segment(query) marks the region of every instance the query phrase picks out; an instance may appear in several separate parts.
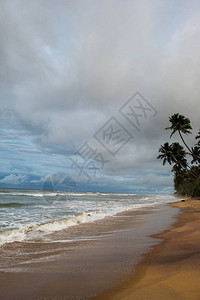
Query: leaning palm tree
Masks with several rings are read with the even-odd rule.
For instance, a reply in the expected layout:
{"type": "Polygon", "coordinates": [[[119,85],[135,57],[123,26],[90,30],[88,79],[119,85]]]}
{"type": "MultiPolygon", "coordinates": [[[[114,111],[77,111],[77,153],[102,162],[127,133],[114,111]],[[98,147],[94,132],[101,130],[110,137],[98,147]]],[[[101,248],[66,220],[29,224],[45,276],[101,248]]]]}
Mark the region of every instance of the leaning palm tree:
{"type": "Polygon", "coordinates": [[[166,144],[160,146],[159,152],[162,153],[156,158],[158,159],[162,159],[163,161],[163,165],[165,165],[167,161],[170,165],[173,163],[178,165],[183,169],[187,169],[187,162],[185,158],[186,154],[186,153],[182,146],[178,143],[172,143],[170,146],[168,142],[164,143],[166,144]]]}
{"type": "Polygon", "coordinates": [[[184,149],[178,142],[174,142],[173,144],[172,142],[172,148],[174,159],[176,163],[177,164],[187,171],[190,172],[193,177],[198,178],[199,176],[188,164],[186,158],[186,153],[184,149]]]}
{"type": "Polygon", "coordinates": [[[193,172],[190,167],[191,166],[188,166],[186,158],[186,153],[184,149],[180,144],[176,142],[169,145],[169,143],[165,143],[165,144],[160,146],[159,152],[162,153],[156,158],[158,159],[162,159],[163,161],[163,165],[165,165],[167,161],[170,165],[173,163],[179,166],[180,168],[189,172],[190,171],[192,175],[196,178],[198,178],[198,175],[193,172]]]}
{"type": "Polygon", "coordinates": [[[198,163],[198,160],[200,160],[200,147],[199,146],[196,146],[192,147],[192,154],[191,154],[193,158],[194,159],[190,162],[193,163],[191,164],[198,163]]]}
{"type": "Polygon", "coordinates": [[[163,161],[163,165],[167,164],[166,163],[167,161],[170,165],[176,161],[174,161],[173,152],[172,145],[168,145],[170,144],[167,142],[165,144],[160,146],[159,151],[161,154],[156,158],[158,159],[162,159],[163,161]]]}
{"type": "Polygon", "coordinates": [[[200,128],[198,134],[195,138],[198,140],[199,139],[198,143],[196,144],[200,146],[200,128]]]}
{"type": "Polygon", "coordinates": [[[176,163],[177,164],[178,164],[184,169],[187,171],[188,171],[196,178],[200,177],[199,176],[188,164],[186,158],[186,154],[187,154],[184,149],[178,142],[174,142],[173,144],[172,142],[172,147],[173,153],[176,163]]]}
{"type": "Polygon", "coordinates": [[[186,194],[184,193],[189,194],[191,190],[191,186],[187,179],[187,174],[188,174],[185,169],[184,171],[178,164],[175,164],[172,169],[172,171],[174,174],[174,186],[177,191],[181,191],[181,193],[186,194]]]}
{"type": "Polygon", "coordinates": [[[172,152],[174,159],[175,163],[183,168],[183,169],[187,169],[188,165],[187,166],[186,153],[184,149],[178,142],[174,142],[173,144],[172,142],[172,152]]]}
{"type": "MultiPolygon", "coordinates": [[[[177,113],[169,117],[169,122],[170,120],[171,126],[164,129],[168,130],[172,130],[170,137],[171,138],[174,133],[178,132],[181,139],[186,148],[189,150],[190,154],[193,154],[193,152],[186,143],[182,135],[182,133],[187,134],[185,135],[191,134],[192,127],[191,126],[189,118],[183,117],[185,116],[178,114],[180,113],[177,113]]],[[[197,156],[196,159],[200,164],[200,158],[199,160],[197,156]]]]}
{"type": "Polygon", "coordinates": [[[178,112],[170,117],[169,118],[169,122],[170,120],[171,126],[164,129],[168,130],[172,130],[172,132],[170,136],[171,139],[172,135],[178,131],[179,134],[184,144],[191,153],[191,149],[188,146],[183,138],[182,133],[187,134],[191,134],[191,132],[192,128],[190,124],[190,120],[182,115],[181,115],[178,112]]]}

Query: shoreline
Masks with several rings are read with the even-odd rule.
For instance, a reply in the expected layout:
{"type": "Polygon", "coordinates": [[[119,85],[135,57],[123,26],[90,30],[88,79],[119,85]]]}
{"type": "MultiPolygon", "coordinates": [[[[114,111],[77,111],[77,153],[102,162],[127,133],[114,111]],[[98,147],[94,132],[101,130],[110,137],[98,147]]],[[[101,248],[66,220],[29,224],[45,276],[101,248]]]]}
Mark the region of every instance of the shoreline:
{"type": "Polygon", "coordinates": [[[153,247],[149,252],[145,254],[143,259],[136,267],[129,279],[121,285],[110,291],[103,293],[93,299],[106,300],[119,299],[127,300],[131,299],[138,300],[147,299],[149,300],[162,299],[166,300],[170,299],[174,300],[181,299],[186,299],[197,300],[200,296],[200,289],[199,285],[200,275],[200,200],[186,197],[177,196],[177,202],[169,203],[168,206],[180,209],[180,213],[176,215],[176,221],[172,227],[158,234],[151,236],[157,239],[161,239],[161,242],[153,247]]]}
{"type": "Polygon", "coordinates": [[[85,234],[85,236],[89,236],[97,230],[100,232],[99,238],[83,241],[55,243],[49,243],[45,244],[40,241],[33,243],[20,242],[5,246],[3,254],[1,251],[1,260],[7,262],[8,257],[14,260],[11,267],[3,265],[4,270],[0,269],[1,291],[1,297],[6,300],[9,299],[15,300],[36,299],[89,299],[103,292],[116,287],[127,280],[131,275],[133,270],[141,260],[144,254],[148,252],[153,246],[161,241],[150,236],[155,233],[161,232],[167,228],[171,227],[174,222],[175,211],[169,206],[162,204],[121,213],[113,217],[109,217],[103,220],[92,223],[86,223],[61,233],[67,235],[74,234],[79,227],[85,234]]]}

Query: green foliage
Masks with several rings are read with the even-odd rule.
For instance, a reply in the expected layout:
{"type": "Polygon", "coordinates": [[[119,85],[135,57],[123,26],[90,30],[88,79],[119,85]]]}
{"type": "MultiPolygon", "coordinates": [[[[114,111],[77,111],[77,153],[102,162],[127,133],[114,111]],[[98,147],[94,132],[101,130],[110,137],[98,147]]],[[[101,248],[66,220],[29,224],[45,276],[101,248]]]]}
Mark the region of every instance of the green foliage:
{"type": "Polygon", "coordinates": [[[200,128],[198,134],[195,138],[198,140],[199,140],[197,144],[195,144],[200,146],[200,128]]]}
{"type": "Polygon", "coordinates": [[[176,163],[178,165],[182,168],[186,168],[187,164],[185,159],[186,153],[183,147],[178,143],[172,143],[170,146],[169,143],[165,143],[165,144],[160,146],[159,153],[162,153],[156,158],[158,159],[162,159],[163,161],[163,165],[165,165],[167,161],[171,166],[172,163],[176,163]]]}
{"type": "Polygon", "coordinates": [[[159,150],[159,154],[157,158],[162,160],[164,165],[167,163],[174,166],[172,166],[172,171],[174,174],[174,187],[178,194],[191,196],[196,197],[200,197],[200,129],[195,139],[199,140],[197,144],[190,148],[186,143],[182,135],[183,134],[191,134],[192,126],[191,128],[190,120],[182,115],[176,113],[169,118],[171,126],[166,128],[172,130],[170,137],[177,131],[179,135],[184,146],[182,146],[177,142],[172,143],[171,145],[167,142],[160,146],[159,150]],[[191,162],[187,160],[187,156],[192,157],[191,162]],[[196,165],[190,165],[194,163],[196,165]],[[185,145],[186,152],[184,148],[185,145]]]}
{"type": "Polygon", "coordinates": [[[177,113],[169,117],[169,122],[170,120],[171,126],[164,129],[168,130],[168,129],[172,130],[172,131],[170,138],[175,132],[179,131],[185,134],[188,134],[192,132],[190,131],[192,128],[190,124],[190,120],[182,115],[180,115],[177,113]]]}
{"type": "Polygon", "coordinates": [[[192,193],[192,197],[200,197],[200,183],[198,183],[198,185],[197,183],[193,189],[192,193]]]}
{"type": "Polygon", "coordinates": [[[198,163],[198,161],[200,158],[200,146],[195,146],[193,147],[192,148],[192,156],[193,160],[191,162],[192,164],[197,163],[198,163]]]}

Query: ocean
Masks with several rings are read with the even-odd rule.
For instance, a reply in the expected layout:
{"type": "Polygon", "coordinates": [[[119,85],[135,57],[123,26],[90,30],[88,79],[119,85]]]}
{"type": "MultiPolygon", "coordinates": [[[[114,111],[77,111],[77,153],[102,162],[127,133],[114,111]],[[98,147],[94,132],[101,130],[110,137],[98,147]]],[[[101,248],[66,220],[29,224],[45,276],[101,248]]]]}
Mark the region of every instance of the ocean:
{"type": "MultiPolygon", "coordinates": [[[[79,192],[45,191],[40,190],[6,189],[0,189],[0,245],[7,243],[11,243],[15,241],[32,241],[37,240],[46,241],[50,241],[53,233],[58,232],[71,226],[78,226],[83,223],[87,223],[102,219],[108,216],[113,216],[120,212],[154,205],[177,201],[173,195],[164,195],[126,194],[104,193],[79,192]]],[[[76,239],[78,239],[78,230],[76,239]]]]}

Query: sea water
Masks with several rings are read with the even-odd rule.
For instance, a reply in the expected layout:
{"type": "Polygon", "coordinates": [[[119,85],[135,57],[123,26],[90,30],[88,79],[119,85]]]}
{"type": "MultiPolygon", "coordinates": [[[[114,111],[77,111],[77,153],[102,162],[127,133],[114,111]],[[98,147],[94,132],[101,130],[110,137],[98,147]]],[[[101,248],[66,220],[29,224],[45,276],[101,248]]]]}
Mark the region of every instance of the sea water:
{"type": "Polygon", "coordinates": [[[105,193],[81,192],[45,191],[40,190],[0,189],[0,245],[17,241],[23,241],[34,240],[34,238],[38,238],[42,239],[50,233],[62,230],[72,226],[77,226],[82,223],[93,222],[96,220],[105,218],[107,216],[112,216],[120,212],[132,209],[138,209],[143,207],[177,201],[173,195],[161,195],[127,194],[105,193]]]}

